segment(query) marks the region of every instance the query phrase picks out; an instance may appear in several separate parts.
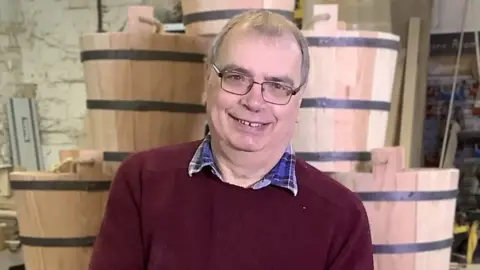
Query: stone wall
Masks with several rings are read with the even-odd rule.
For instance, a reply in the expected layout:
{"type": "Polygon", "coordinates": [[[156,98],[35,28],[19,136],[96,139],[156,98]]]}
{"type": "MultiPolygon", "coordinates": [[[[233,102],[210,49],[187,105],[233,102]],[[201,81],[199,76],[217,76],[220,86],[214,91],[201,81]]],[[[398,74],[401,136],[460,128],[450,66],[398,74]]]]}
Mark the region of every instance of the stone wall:
{"type": "MultiPolygon", "coordinates": [[[[0,101],[2,106],[8,98],[14,96],[30,96],[36,98],[40,120],[42,143],[46,166],[49,167],[58,161],[58,150],[75,147],[84,134],[83,128],[84,108],[86,94],[82,66],[79,60],[79,38],[81,34],[95,32],[97,27],[97,20],[96,1],[92,0],[16,0],[14,1],[0,1],[0,101]]],[[[117,31],[122,28],[126,20],[127,8],[128,4],[154,4],[157,8],[157,15],[171,20],[173,7],[179,0],[103,0],[106,10],[104,17],[104,28],[108,31],[117,31]]],[[[4,106],[0,110],[0,163],[8,162],[8,134],[6,130],[7,124],[4,106]]]]}
{"type": "MultiPolygon", "coordinates": [[[[4,104],[8,98],[15,95],[16,87],[21,81],[21,66],[22,62],[21,55],[21,49],[16,34],[22,30],[22,26],[15,18],[19,11],[19,3],[15,1],[1,1],[0,4],[0,104],[4,104]]],[[[9,163],[9,158],[8,133],[7,126],[8,128],[7,118],[4,106],[0,106],[0,164],[5,163],[9,163]]]]}

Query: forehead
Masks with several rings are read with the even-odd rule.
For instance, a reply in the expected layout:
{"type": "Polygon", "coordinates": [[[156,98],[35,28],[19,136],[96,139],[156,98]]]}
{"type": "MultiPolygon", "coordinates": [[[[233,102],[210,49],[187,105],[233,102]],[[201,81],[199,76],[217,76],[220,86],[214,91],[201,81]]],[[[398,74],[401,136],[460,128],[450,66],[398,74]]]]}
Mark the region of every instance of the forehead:
{"type": "Polygon", "coordinates": [[[298,81],[301,76],[301,70],[302,56],[300,48],[293,35],[286,33],[282,35],[272,36],[266,36],[253,30],[243,28],[239,28],[233,29],[228,33],[219,49],[218,59],[217,63],[222,67],[226,65],[231,65],[238,66],[250,71],[255,74],[270,76],[282,76],[289,75],[294,81],[298,81]]]}

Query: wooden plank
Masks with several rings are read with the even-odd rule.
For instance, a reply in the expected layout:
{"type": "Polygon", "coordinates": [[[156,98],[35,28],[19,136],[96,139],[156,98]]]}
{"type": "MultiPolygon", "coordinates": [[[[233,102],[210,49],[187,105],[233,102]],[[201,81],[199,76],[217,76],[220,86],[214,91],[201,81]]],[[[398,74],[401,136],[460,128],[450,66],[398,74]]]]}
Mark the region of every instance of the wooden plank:
{"type": "Polygon", "coordinates": [[[407,43],[408,27],[409,21],[411,17],[417,17],[421,19],[419,52],[417,74],[417,85],[415,105],[414,107],[419,114],[413,125],[413,131],[414,137],[412,142],[414,151],[411,156],[411,166],[415,167],[419,167],[423,166],[423,138],[426,103],[426,97],[430,40],[431,22],[432,14],[433,0],[391,0],[392,32],[399,35],[404,48],[405,48],[407,43]]]}
{"type": "Polygon", "coordinates": [[[0,165],[0,196],[4,196],[6,197],[11,196],[11,190],[9,182],[9,174],[12,170],[12,166],[10,165],[0,165]]]}
{"type": "Polygon", "coordinates": [[[404,90],[402,102],[401,124],[400,133],[400,145],[405,148],[406,167],[412,167],[412,152],[414,152],[415,143],[413,143],[414,135],[414,122],[419,118],[418,116],[415,104],[417,84],[418,60],[419,53],[420,31],[421,22],[420,18],[411,18],[409,24],[408,40],[407,44],[405,68],[404,90]]]}
{"type": "Polygon", "coordinates": [[[455,163],[454,165],[456,150],[457,152],[458,142],[458,134],[461,130],[461,125],[460,127],[459,123],[454,120],[453,119],[452,125],[449,136],[448,137],[448,142],[443,163],[441,167],[444,168],[456,168],[455,163]]]}
{"type": "Polygon", "coordinates": [[[401,117],[400,118],[401,112],[403,89],[403,82],[405,66],[405,50],[401,49],[398,55],[395,75],[393,89],[392,88],[391,108],[389,114],[388,124],[387,128],[386,141],[385,146],[398,146],[399,144],[400,123],[401,117]]]}

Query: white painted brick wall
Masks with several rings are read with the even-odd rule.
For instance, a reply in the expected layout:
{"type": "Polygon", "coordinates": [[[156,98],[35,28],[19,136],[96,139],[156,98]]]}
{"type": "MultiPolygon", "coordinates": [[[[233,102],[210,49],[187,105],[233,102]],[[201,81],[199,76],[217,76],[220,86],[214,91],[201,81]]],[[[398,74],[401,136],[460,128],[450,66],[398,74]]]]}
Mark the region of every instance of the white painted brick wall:
{"type": "MultiPolygon", "coordinates": [[[[40,118],[42,144],[45,158],[45,164],[49,167],[58,162],[58,151],[62,149],[75,148],[83,132],[83,119],[85,112],[85,105],[86,93],[83,78],[83,71],[79,56],[79,38],[81,34],[95,32],[97,25],[96,0],[33,0],[13,1],[0,1],[0,100],[2,104],[10,97],[18,94],[17,84],[36,84],[36,96],[40,118]]],[[[117,31],[125,24],[128,4],[151,3],[161,7],[165,4],[171,5],[179,0],[167,0],[162,4],[161,0],[103,0],[108,12],[104,16],[104,26],[106,30],[117,31]]],[[[0,162],[5,162],[8,155],[7,135],[5,130],[6,118],[3,107],[0,111],[0,162]]]]}
{"type": "MultiPolygon", "coordinates": [[[[7,100],[7,99],[15,94],[16,86],[21,76],[21,69],[19,65],[21,64],[21,58],[19,45],[15,35],[17,30],[14,18],[17,13],[18,7],[17,2],[11,1],[1,1],[0,4],[0,104],[4,104],[7,100]]],[[[0,106],[0,163],[9,163],[9,154],[8,133],[7,126],[8,128],[7,118],[4,106],[0,106]]]]}
{"type": "MultiPolygon", "coordinates": [[[[83,132],[83,119],[85,112],[85,87],[83,81],[83,71],[79,56],[79,38],[81,34],[95,32],[97,26],[95,5],[94,1],[76,1],[36,0],[22,6],[23,24],[30,26],[27,30],[18,34],[18,39],[22,50],[23,82],[38,84],[37,96],[41,127],[41,135],[46,166],[50,167],[58,161],[58,151],[62,149],[74,148],[83,132]],[[82,6],[82,2],[88,4],[82,6]]],[[[139,3],[135,0],[123,1],[120,6],[117,0],[116,5],[108,7],[108,12],[105,16],[105,28],[112,27],[119,29],[125,20],[126,10],[125,4],[139,3]]]]}

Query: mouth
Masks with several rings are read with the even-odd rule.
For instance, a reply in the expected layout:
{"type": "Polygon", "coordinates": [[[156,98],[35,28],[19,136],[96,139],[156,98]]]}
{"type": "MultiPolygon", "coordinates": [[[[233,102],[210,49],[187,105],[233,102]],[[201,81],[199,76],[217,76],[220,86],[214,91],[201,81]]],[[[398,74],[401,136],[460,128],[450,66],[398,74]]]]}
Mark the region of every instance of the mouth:
{"type": "Polygon", "coordinates": [[[230,117],[239,123],[245,126],[253,127],[254,128],[258,128],[263,127],[268,125],[268,123],[257,122],[249,121],[235,117],[234,116],[229,114],[230,117]]]}

